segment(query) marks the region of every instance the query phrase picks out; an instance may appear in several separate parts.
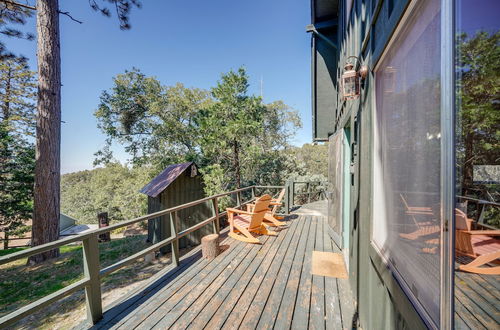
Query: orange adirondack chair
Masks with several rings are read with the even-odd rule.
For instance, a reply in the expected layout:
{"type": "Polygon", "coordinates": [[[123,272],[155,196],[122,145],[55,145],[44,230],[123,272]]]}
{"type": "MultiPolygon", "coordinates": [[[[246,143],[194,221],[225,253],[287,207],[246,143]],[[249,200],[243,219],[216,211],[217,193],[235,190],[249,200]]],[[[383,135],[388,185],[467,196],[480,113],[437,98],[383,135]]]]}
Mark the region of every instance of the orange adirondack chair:
{"type": "Polygon", "coordinates": [[[406,211],[406,213],[411,214],[421,214],[428,215],[428,214],[432,215],[432,208],[430,207],[421,207],[409,206],[403,194],[399,193],[400,197],[405,207],[406,211]]]}
{"type": "MultiPolygon", "coordinates": [[[[281,202],[285,194],[285,189],[282,189],[280,193],[276,199],[272,199],[269,205],[274,206],[265,213],[263,222],[277,227],[286,225],[286,223],[281,221],[278,221],[283,219],[283,217],[275,215],[278,209],[282,204],[281,202]]],[[[255,206],[255,203],[251,203],[247,204],[247,211],[252,212],[255,206]]]]}
{"type": "Polygon", "coordinates": [[[422,222],[417,220],[416,216],[433,216],[433,212],[431,207],[421,207],[411,206],[407,203],[406,199],[403,194],[399,193],[400,197],[405,208],[405,213],[411,217],[415,225],[419,226],[419,227],[423,225],[429,225],[432,223],[428,221],[422,222]]]}
{"type": "Polygon", "coordinates": [[[500,266],[490,267],[480,267],[490,263],[499,263],[500,259],[500,239],[496,238],[500,235],[500,230],[472,230],[472,220],[467,218],[465,213],[456,209],[456,227],[455,248],[457,254],[464,255],[475,259],[468,264],[459,266],[460,270],[473,273],[482,274],[500,275],[500,266]]]}
{"type": "Polygon", "coordinates": [[[227,208],[229,224],[230,224],[230,229],[229,236],[238,240],[250,243],[261,243],[258,239],[252,235],[252,233],[274,236],[278,233],[268,230],[268,226],[263,223],[264,216],[269,210],[269,205],[272,199],[271,196],[266,194],[258,198],[252,212],[231,208],[227,208]]]}

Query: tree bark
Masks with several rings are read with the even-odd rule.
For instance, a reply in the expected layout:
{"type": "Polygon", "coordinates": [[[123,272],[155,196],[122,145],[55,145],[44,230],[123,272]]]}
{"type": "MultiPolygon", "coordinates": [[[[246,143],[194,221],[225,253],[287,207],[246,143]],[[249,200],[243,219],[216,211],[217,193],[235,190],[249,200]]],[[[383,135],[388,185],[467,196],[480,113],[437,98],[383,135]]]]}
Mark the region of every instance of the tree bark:
{"type": "Polygon", "coordinates": [[[11,90],[12,70],[9,64],[9,68],[8,70],[6,79],[5,96],[5,101],[3,105],[3,122],[7,123],[10,117],[10,104],[11,90]]]}
{"type": "Polygon", "coordinates": [[[217,234],[211,234],[209,235],[203,236],[201,240],[202,252],[202,256],[207,259],[211,260],[218,256],[220,253],[219,239],[219,235],[217,234]]]}
{"type": "Polygon", "coordinates": [[[464,153],[465,153],[463,166],[462,173],[462,195],[466,197],[468,193],[473,184],[473,174],[474,142],[474,138],[473,134],[468,131],[469,133],[464,136],[464,153]]]}
{"type": "Polygon", "coordinates": [[[241,175],[240,171],[239,152],[238,143],[235,139],[233,142],[234,146],[234,165],[235,171],[236,187],[237,189],[241,188],[241,175]]]}
{"type": "MultiPolygon", "coordinates": [[[[58,0],[37,0],[38,86],[37,118],[36,135],[36,155],[34,201],[34,209],[32,231],[32,247],[43,244],[59,239],[60,199],[60,148],[61,114],[61,98],[60,94],[61,86],[60,53],[58,6],[58,0]]],[[[59,255],[59,248],[29,258],[31,263],[37,263],[59,255]]]]}

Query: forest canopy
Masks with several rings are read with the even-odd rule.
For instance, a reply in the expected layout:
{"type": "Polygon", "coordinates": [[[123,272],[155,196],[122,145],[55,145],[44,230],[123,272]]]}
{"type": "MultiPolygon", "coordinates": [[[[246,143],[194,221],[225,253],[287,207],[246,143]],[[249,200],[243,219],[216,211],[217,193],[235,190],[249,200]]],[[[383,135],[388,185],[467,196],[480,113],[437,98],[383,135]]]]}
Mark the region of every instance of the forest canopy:
{"type": "Polygon", "coordinates": [[[153,177],[170,164],[195,161],[203,175],[206,195],[210,195],[253,184],[268,185],[281,185],[293,177],[326,180],[327,167],[326,163],[327,149],[325,145],[305,145],[300,148],[292,145],[292,140],[302,124],[298,112],[279,100],[264,104],[261,97],[249,94],[249,78],[244,68],[222,74],[218,82],[209,90],[187,87],[179,83],[172,86],[163,85],[157,78],[147,76],[136,68],[114,77],[112,87],[102,92],[95,114],[99,128],[106,136],[105,147],[96,152],[95,165],[103,166],[90,171],[84,171],[63,175],[61,183],[61,211],[83,223],[95,223],[97,212],[108,212],[111,221],[119,221],[147,214],[146,196],[138,192],[153,177]],[[120,164],[113,156],[112,145],[121,145],[131,158],[127,164],[120,164]]]}

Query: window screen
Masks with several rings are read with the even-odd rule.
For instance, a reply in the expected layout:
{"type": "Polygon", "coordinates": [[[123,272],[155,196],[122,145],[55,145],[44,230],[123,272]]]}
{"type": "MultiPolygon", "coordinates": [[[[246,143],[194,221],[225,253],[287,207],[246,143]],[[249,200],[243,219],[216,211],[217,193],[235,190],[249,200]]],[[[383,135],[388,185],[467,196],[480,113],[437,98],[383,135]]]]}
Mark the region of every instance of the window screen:
{"type": "Polygon", "coordinates": [[[406,20],[401,21],[399,28],[376,69],[376,109],[374,115],[374,163],[373,220],[372,241],[392,267],[413,301],[422,308],[435,323],[439,325],[440,268],[440,116],[440,34],[439,0],[418,1],[406,20]]]}

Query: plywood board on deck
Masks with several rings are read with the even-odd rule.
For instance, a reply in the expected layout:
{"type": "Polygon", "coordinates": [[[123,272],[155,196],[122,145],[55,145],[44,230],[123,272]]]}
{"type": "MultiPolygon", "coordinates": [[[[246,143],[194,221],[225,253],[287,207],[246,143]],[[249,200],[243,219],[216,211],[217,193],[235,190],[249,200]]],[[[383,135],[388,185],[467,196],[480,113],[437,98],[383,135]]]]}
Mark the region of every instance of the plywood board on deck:
{"type": "Polygon", "coordinates": [[[312,251],[312,268],[311,272],[313,275],[334,277],[337,278],[348,278],[344,261],[342,254],[338,253],[318,251],[312,251]]]}

